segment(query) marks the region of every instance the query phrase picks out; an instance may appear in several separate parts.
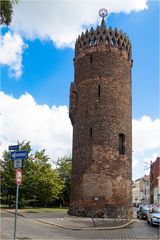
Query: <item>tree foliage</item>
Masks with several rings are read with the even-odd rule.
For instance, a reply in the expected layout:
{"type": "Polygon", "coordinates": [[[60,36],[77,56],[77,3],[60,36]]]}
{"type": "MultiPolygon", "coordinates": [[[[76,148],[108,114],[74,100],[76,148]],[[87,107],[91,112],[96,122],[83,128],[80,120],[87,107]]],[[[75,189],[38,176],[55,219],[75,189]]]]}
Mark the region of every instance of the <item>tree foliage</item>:
{"type": "Polygon", "coordinates": [[[12,19],[13,9],[14,4],[17,4],[18,2],[18,0],[0,0],[0,22],[1,26],[3,24],[7,25],[7,26],[11,24],[12,19]]]}
{"type": "MultiPolygon", "coordinates": [[[[20,144],[21,149],[28,150],[28,159],[24,161],[24,166],[22,170],[22,177],[23,181],[21,185],[20,184],[19,199],[20,203],[25,205],[28,204],[35,206],[46,206],[46,204],[58,198],[62,191],[64,186],[64,184],[60,177],[58,172],[53,168],[49,162],[49,157],[45,154],[45,150],[38,151],[31,155],[31,149],[29,141],[26,143],[24,142],[20,144]]],[[[16,182],[15,181],[15,170],[13,166],[13,161],[10,160],[10,153],[7,151],[5,151],[2,158],[1,165],[2,197],[6,197],[7,202],[15,201],[16,182]]]]}
{"type": "Polygon", "coordinates": [[[57,165],[57,170],[59,174],[60,178],[63,182],[64,185],[62,191],[59,196],[64,206],[68,206],[70,201],[71,187],[71,178],[72,164],[71,162],[72,160],[70,156],[68,157],[66,156],[58,160],[57,165]]]}

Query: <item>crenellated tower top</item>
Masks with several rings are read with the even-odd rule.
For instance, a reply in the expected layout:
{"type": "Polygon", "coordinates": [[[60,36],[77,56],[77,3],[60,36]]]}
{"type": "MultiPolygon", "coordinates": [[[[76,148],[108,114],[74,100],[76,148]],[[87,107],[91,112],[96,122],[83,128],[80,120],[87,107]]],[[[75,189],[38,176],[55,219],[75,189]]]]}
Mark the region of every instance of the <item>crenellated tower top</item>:
{"type": "Polygon", "coordinates": [[[85,49],[85,48],[98,46],[99,45],[106,45],[109,47],[116,47],[127,52],[128,54],[128,58],[131,59],[132,57],[131,43],[128,37],[125,33],[122,32],[122,30],[118,31],[116,27],[114,30],[113,30],[111,26],[107,29],[104,18],[107,15],[103,15],[103,12],[102,15],[100,15],[102,18],[101,25],[99,26],[94,30],[93,27],[89,30],[91,31],[86,30],[86,32],[79,35],[77,41],[76,39],[75,48],[75,57],[77,57],[81,51],[85,49]]]}

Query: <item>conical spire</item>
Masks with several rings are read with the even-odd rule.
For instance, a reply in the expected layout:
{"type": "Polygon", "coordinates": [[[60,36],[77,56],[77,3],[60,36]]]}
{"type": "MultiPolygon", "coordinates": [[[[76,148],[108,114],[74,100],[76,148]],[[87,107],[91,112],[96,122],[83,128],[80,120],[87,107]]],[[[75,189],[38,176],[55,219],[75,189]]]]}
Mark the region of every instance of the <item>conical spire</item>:
{"type": "Polygon", "coordinates": [[[106,28],[106,26],[105,21],[103,16],[101,23],[101,27],[100,25],[101,28],[106,28]]]}
{"type": "Polygon", "coordinates": [[[107,45],[118,48],[122,49],[127,52],[130,59],[131,59],[131,44],[128,37],[122,31],[118,31],[116,27],[114,30],[110,27],[107,30],[106,23],[106,16],[108,15],[108,11],[105,9],[100,9],[99,14],[102,19],[101,22],[101,24],[97,26],[98,27],[94,30],[92,26],[89,32],[87,29],[86,32],[81,34],[78,38],[75,45],[75,56],[78,56],[81,50],[83,51],[84,48],[88,48],[100,45],[107,45]]]}
{"type": "Polygon", "coordinates": [[[101,8],[99,11],[99,16],[102,17],[101,27],[100,25],[101,28],[106,28],[105,22],[105,18],[108,14],[108,12],[105,8],[101,8]]]}

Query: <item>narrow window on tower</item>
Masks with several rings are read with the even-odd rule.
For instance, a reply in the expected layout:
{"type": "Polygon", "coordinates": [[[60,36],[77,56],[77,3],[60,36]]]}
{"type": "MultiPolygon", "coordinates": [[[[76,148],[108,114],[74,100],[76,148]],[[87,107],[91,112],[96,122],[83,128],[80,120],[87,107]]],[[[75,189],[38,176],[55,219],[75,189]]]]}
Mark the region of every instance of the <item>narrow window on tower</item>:
{"type": "Polygon", "coordinates": [[[90,56],[90,62],[91,64],[93,59],[92,58],[92,53],[90,56]]]}
{"type": "Polygon", "coordinates": [[[100,97],[101,92],[100,83],[98,86],[98,97],[100,97]]]}
{"type": "Polygon", "coordinates": [[[90,127],[90,138],[92,138],[92,127],[90,127]]]}
{"type": "Polygon", "coordinates": [[[88,110],[85,110],[85,118],[87,118],[88,112],[88,110]]]}
{"type": "Polygon", "coordinates": [[[120,154],[124,155],[125,153],[125,134],[121,133],[119,135],[119,154],[120,154]]]}

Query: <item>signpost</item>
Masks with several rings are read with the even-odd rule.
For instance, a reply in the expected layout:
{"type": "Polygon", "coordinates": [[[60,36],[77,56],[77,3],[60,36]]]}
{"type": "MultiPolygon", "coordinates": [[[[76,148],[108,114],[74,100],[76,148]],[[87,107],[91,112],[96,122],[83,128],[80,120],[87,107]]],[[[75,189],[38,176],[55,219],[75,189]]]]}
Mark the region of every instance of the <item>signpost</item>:
{"type": "Polygon", "coordinates": [[[22,179],[22,172],[20,168],[18,169],[16,169],[16,181],[17,185],[16,194],[16,204],[15,217],[14,232],[14,240],[16,240],[16,230],[17,220],[17,216],[18,202],[19,187],[20,183],[21,185],[22,179]]]}
{"type": "Polygon", "coordinates": [[[19,150],[19,145],[11,145],[10,147],[9,145],[9,150],[19,150]]]}
{"type": "Polygon", "coordinates": [[[11,155],[10,154],[11,160],[20,159],[26,159],[28,155],[27,153],[28,152],[24,150],[22,151],[15,151],[10,153],[11,155]]]}
{"type": "Polygon", "coordinates": [[[22,159],[18,159],[14,160],[14,168],[18,169],[16,168],[22,168],[23,166],[23,164],[22,159]]]}
{"type": "Polygon", "coordinates": [[[22,170],[19,168],[17,168],[16,171],[16,181],[17,185],[20,185],[22,181],[22,170]]]}
{"type": "Polygon", "coordinates": [[[19,145],[12,145],[14,146],[9,146],[9,150],[11,151],[10,154],[10,159],[13,160],[14,160],[14,168],[16,168],[16,182],[17,186],[16,191],[16,203],[15,216],[14,233],[14,240],[16,240],[16,233],[17,217],[18,203],[19,187],[22,182],[22,172],[21,168],[23,167],[23,160],[25,160],[28,156],[28,152],[25,150],[19,150],[19,145]]]}

